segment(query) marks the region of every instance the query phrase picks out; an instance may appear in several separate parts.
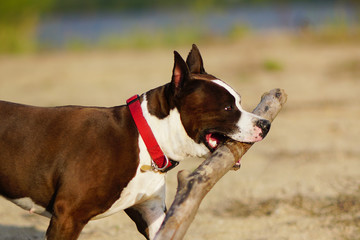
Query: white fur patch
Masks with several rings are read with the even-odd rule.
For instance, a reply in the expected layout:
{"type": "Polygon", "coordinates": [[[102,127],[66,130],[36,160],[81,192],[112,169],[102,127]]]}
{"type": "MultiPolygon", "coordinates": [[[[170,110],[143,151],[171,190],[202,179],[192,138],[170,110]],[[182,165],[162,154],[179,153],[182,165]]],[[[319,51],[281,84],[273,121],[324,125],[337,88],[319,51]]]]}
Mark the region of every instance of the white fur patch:
{"type": "Polygon", "coordinates": [[[27,197],[23,198],[15,199],[9,199],[9,200],[17,205],[22,208],[29,211],[30,213],[34,213],[47,217],[51,218],[52,215],[43,207],[35,204],[31,198],[27,197]]]}
{"type": "MultiPolygon", "coordinates": [[[[138,141],[140,150],[139,156],[140,160],[139,165],[137,169],[136,174],[132,180],[128,184],[126,188],[124,188],[119,199],[112,205],[110,209],[103,213],[94,217],[93,219],[98,219],[106,217],[113,214],[137,204],[143,203],[144,201],[152,199],[160,196],[161,199],[165,199],[165,176],[164,174],[151,171],[142,172],[140,169],[142,165],[151,165],[151,158],[143,141],[140,136],[138,141]]],[[[160,201],[159,205],[160,209],[162,204],[160,201]]]]}
{"type": "Polygon", "coordinates": [[[156,234],[158,231],[165,217],[165,211],[164,213],[165,204],[164,199],[154,198],[152,199],[147,201],[134,207],[141,215],[143,219],[147,222],[148,226],[149,236],[150,239],[154,239],[156,234]]]}
{"type": "Polygon", "coordinates": [[[188,136],[184,128],[180,118],[180,114],[176,108],[172,109],[167,117],[160,119],[150,114],[147,107],[148,103],[145,94],[144,100],[141,105],[143,112],[144,116],[152,130],[155,137],[158,143],[165,155],[174,160],[180,161],[187,157],[202,157],[209,153],[209,151],[204,144],[200,144],[196,143],[193,139],[188,136]]]}
{"type": "MultiPolygon", "coordinates": [[[[158,217],[160,211],[162,213],[165,206],[165,174],[152,171],[141,171],[141,166],[146,165],[151,165],[152,160],[141,137],[140,135],[138,143],[140,151],[139,155],[140,161],[136,174],[134,177],[123,190],[119,199],[105,212],[92,218],[95,219],[100,219],[135,205],[145,207],[150,204],[153,212],[156,213],[157,219],[154,214],[145,210],[141,211],[147,216],[142,216],[149,220],[149,226],[152,231],[156,233],[157,229],[161,224],[164,214],[158,217]]],[[[209,152],[204,144],[198,144],[187,135],[181,121],[179,112],[175,109],[170,112],[169,116],[163,119],[159,119],[149,113],[147,105],[149,105],[144,94],[144,100],[141,105],[144,116],[152,130],[155,137],[164,154],[170,158],[176,160],[181,160],[190,156],[203,156],[209,152]]]]}
{"type": "Polygon", "coordinates": [[[244,111],[241,106],[240,104],[241,100],[241,98],[239,94],[231,87],[224,82],[218,79],[214,80],[211,81],[219,85],[227,90],[235,99],[235,104],[238,109],[242,112],[244,111]]]}

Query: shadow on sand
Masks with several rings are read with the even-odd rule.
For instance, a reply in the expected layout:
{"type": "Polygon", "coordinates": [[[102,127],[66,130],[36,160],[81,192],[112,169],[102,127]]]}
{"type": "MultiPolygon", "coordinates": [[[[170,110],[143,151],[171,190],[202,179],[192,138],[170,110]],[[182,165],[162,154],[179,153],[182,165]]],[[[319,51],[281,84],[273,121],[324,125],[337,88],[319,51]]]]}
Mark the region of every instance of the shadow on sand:
{"type": "Polygon", "coordinates": [[[0,223],[0,240],[40,240],[44,239],[45,233],[36,229],[33,227],[21,227],[17,226],[1,225],[0,223]]]}

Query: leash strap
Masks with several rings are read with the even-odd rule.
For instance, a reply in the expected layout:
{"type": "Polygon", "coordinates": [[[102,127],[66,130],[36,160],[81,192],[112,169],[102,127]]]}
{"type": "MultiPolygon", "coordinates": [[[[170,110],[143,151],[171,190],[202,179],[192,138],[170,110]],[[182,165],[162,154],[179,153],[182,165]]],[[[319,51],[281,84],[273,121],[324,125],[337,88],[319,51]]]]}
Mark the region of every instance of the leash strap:
{"type": "Polygon", "coordinates": [[[162,172],[165,172],[175,167],[179,163],[176,161],[170,160],[165,156],[157,142],[150,127],[147,122],[143,115],[142,109],[141,108],[140,99],[138,95],[134,95],[134,96],[130,98],[126,101],[135,123],[140,134],[154,163],[154,168],[162,172]]]}

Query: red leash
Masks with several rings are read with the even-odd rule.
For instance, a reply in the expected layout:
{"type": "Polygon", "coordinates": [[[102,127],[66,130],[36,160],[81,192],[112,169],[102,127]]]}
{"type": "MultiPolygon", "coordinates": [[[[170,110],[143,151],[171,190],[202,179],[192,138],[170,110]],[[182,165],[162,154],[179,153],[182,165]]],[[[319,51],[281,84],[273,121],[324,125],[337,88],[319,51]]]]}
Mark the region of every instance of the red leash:
{"type": "Polygon", "coordinates": [[[150,127],[147,122],[143,115],[139,99],[140,99],[138,95],[134,95],[134,96],[130,98],[126,101],[135,123],[142,138],[152,159],[154,164],[154,168],[162,172],[165,172],[175,167],[178,163],[177,161],[169,160],[164,154],[157,142],[150,127]]]}

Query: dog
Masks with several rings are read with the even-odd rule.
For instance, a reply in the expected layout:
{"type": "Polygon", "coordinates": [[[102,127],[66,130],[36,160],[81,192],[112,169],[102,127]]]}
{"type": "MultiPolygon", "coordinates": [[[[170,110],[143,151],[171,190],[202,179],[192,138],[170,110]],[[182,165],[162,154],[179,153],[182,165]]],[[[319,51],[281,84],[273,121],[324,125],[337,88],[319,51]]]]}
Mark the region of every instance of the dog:
{"type": "Polygon", "coordinates": [[[126,105],[108,108],[100,107],[66,106],[56,107],[38,107],[0,101],[0,194],[17,205],[27,210],[50,218],[50,223],[46,233],[46,240],[76,240],[83,228],[90,220],[105,217],[122,210],[135,222],[138,229],[147,239],[153,239],[161,225],[166,214],[165,197],[165,173],[185,157],[203,157],[214,151],[228,139],[244,142],[254,142],[262,140],[270,129],[270,122],[242,109],[240,95],[226,83],[205,71],[202,58],[197,46],[193,45],[186,61],[175,51],[171,82],[128,100],[126,105]]]}

